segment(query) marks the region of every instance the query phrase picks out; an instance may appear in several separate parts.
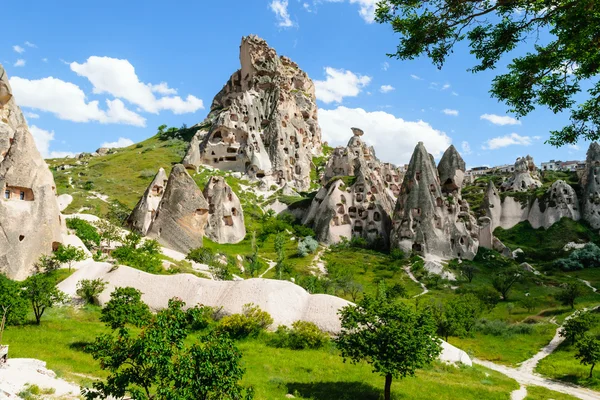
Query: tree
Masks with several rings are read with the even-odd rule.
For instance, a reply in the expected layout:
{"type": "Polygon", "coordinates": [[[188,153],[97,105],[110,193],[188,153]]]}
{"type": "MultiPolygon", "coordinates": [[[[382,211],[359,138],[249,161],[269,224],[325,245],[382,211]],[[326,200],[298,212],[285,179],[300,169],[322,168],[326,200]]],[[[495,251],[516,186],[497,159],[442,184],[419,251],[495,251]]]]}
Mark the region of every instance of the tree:
{"type": "Polygon", "coordinates": [[[148,306],[142,302],[141,297],[142,293],[138,290],[131,287],[118,287],[111,293],[111,297],[104,307],[101,312],[100,321],[105,323],[109,327],[114,330],[123,328],[128,324],[138,327],[140,327],[148,323],[152,315],[148,306]]]}
{"type": "Polygon", "coordinates": [[[102,241],[106,242],[106,247],[111,248],[111,242],[121,240],[121,236],[119,230],[119,228],[108,221],[104,220],[98,220],[96,223],[96,227],[100,236],[102,241]]]}
{"type": "Polygon", "coordinates": [[[29,277],[24,281],[22,295],[31,303],[36,321],[39,326],[42,317],[46,309],[66,302],[68,298],[65,294],[57,289],[55,280],[50,275],[43,273],[39,273],[29,277]]]}
{"type": "Polygon", "coordinates": [[[211,333],[200,338],[193,344],[189,345],[185,342],[190,333],[195,314],[190,311],[183,311],[185,303],[178,299],[172,298],[166,309],[160,311],[143,325],[143,331],[136,336],[125,326],[117,331],[97,337],[94,343],[88,347],[94,359],[99,360],[101,368],[110,372],[106,381],[95,382],[92,389],[84,389],[83,394],[87,400],[106,397],[123,398],[127,393],[134,399],[176,400],[195,399],[207,400],[212,399],[222,399],[233,400],[252,399],[253,393],[251,389],[242,387],[239,383],[243,376],[244,371],[241,367],[241,354],[229,338],[211,333]]]}
{"type": "Polygon", "coordinates": [[[508,294],[515,283],[520,280],[521,276],[521,271],[516,267],[506,267],[499,271],[493,276],[492,280],[492,284],[494,288],[501,294],[503,300],[508,300],[508,294]]]}
{"type": "Polygon", "coordinates": [[[75,231],[76,236],[80,238],[88,250],[91,250],[98,246],[100,246],[101,238],[96,228],[88,222],[79,218],[69,218],[66,222],[68,228],[75,231]]]}
{"type": "Polygon", "coordinates": [[[258,253],[258,246],[256,240],[256,233],[254,230],[252,233],[251,245],[252,253],[247,257],[249,261],[247,271],[251,277],[259,272],[262,267],[262,264],[259,258],[258,253]]]}
{"type": "Polygon", "coordinates": [[[569,283],[563,286],[563,290],[554,296],[560,303],[565,306],[570,306],[573,310],[577,298],[583,295],[583,287],[578,283],[569,283]]]}
{"type": "Polygon", "coordinates": [[[23,298],[20,287],[18,283],[8,278],[4,275],[0,273],[0,315],[3,315],[5,320],[5,325],[16,325],[24,322],[27,314],[27,301],[23,298]]]}
{"type": "Polygon", "coordinates": [[[521,302],[521,304],[529,313],[533,312],[538,305],[538,300],[536,297],[529,295],[530,296],[526,296],[521,302]]]}
{"type": "Polygon", "coordinates": [[[508,72],[496,76],[493,81],[491,91],[492,96],[506,103],[518,118],[527,115],[538,105],[547,107],[555,113],[570,111],[570,124],[558,131],[553,131],[548,142],[556,146],[575,143],[580,139],[597,140],[600,136],[600,82],[593,82],[588,90],[589,99],[580,104],[582,84],[594,78],[600,71],[600,49],[599,45],[600,3],[595,0],[530,0],[508,1],[477,0],[471,1],[433,0],[417,1],[411,0],[383,0],[378,5],[375,20],[383,24],[390,24],[394,32],[400,35],[400,42],[395,52],[389,56],[404,60],[413,59],[423,54],[427,55],[438,68],[442,68],[447,58],[457,43],[468,39],[471,52],[478,59],[478,64],[471,68],[472,73],[495,69],[506,54],[520,47],[522,56],[514,58],[508,66],[508,72]],[[533,46],[524,47],[528,37],[536,41],[533,46]],[[542,35],[549,40],[535,40],[542,35]]]}
{"type": "Polygon", "coordinates": [[[463,275],[467,279],[469,283],[471,283],[474,277],[477,270],[475,266],[474,265],[463,262],[460,266],[460,271],[463,275]]]}
{"type": "Polygon", "coordinates": [[[469,293],[464,295],[456,296],[447,303],[445,313],[451,327],[451,332],[457,336],[464,336],[469,334],[479,318],[482,311],[482,305],[475,295],[469,293]]]}
{"type": "Polygon", "coordinates": [[[285,249],[286,237],[282,231],[275,236],[274,245],[277,257],[275,268],[276,272],[278,276],[278,279],[282,279],[282,275],[285,268],[285,249]]]}
{"type": "Polygon", "coordinates": [[[355,363],[363,360],[372,365],[373,371],[385,376],[384,399],[390,400],[392,379],[413,376],[416,370],[432,363],[441,351],[440,341],[436,336],[436,329],[434,321],[429,311],[417,312],[408,305],[401,303],[387,301],[386,296],[374,297],[367,295],[355,306],[346,306],[340,312],[342,329],[336,341],[345,362],[348,359],[355,363]]]}
{"type": "Polygon", "coordinates": [[[54,254],[54,258],[61,263],[66,263],[71,271],[73,263],[85,260],[87,257],[85,252],[81,249],[77,247],[70,245],[64,246],[60,245],[54,254]]]}
{"type": "Polygon", "coordinates": [[[78,282],[76,289],[76,294],[86,301],[86,303],[90,304],[94,304],[98,296],[103,292],[106,287],[107,283],[101,279],[97,278],[92,280],[84,279],[78,282]]]}
{"type": "Polygon", "coordinates": [[[39,259],[34,265],[34,268],[37,273],[52,273],[60,268],[60,262],[56,256],[41,255],[39,259]]]}
{"type": "Polygon", "coordinates": [[[575,357],[580,360],[580,363],[584,365],[591,365],[590,371],[589,378],[593,378],[593,370],[596,364],[596,363],[600,362],[600,341],[591,335],[586,333],[576,344],[578,352],[575,357]]]}
{"type": "Polygon", "coordinates": [[[597,321],[597,319],[595,315],[589,312],[582,312],[578,311],[571,317],[565,320],[561,330],[559,332],[560,336],[565,337],[566,340],[572,344],[574,344],[580,339],[594,326],[597,321]]]}

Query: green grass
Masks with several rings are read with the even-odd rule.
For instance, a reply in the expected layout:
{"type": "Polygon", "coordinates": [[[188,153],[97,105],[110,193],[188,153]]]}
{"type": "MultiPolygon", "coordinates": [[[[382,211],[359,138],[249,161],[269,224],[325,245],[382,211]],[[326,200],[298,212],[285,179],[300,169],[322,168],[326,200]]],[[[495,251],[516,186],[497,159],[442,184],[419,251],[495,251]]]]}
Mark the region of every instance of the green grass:
{"type": "Polygon", "coordinates": [[[574,400],[578,398],[566,394],[553,391],[542,387],[536,386],[527,386],[527,396],[524,400],[546,400],[550,399],[557,400],[574,400]]]}

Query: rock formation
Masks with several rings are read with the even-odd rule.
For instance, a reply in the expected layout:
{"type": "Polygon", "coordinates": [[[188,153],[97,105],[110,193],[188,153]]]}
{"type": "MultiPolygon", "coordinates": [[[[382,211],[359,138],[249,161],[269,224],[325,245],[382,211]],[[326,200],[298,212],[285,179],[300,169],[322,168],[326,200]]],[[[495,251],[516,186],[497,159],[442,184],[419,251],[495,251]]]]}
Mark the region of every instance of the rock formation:
{"type": "Polygon", "coordinates": [[[208,223],[205,230],[205,235],[212,240],[218,243],[237,243],[243,240],[246,234],[242,209],[240,201],[237,196],[225,181],[224,177],[212,176],[203,191],[204,196],[209,204],[209,212],[208,223]]]}
{"type": "Polygon", "coordinates": [[[472,259],[478,251],[478,231],[476,222],[470,214],[467,202],[461,199],[459,190],[464,170],[464,161],[452,145],[443,156],[439,168],[446,180],[440,185],[440,174],[435,166],[433,158],[426,150],[422,142],[419,142],[414,151],[404,178],[393,217],[393,228],[391,236],[391,246],[407,253],[413,252],[423,255],[431,255],[444,258],[455,258],[472,259]]]}
{"type": "Polygon", "coordinates": [[[543,186],[537,175],[537,169],[531,156],[527,155],[526,157],[517,158],[514,167],[514,171],[511,177],[501,185],[501,191],[506,191],[523,192],[543,186]]]}
{"type": "Polygon", "coordinates": [[[590,146],[587,153],[585,169],[581,181],[581,185],[583,188],[582,200],[581,198],[583,219],[587,221],[594,229],[600,229],[600,145],[594,141],[590,146]]]}
{"type": "Polygon", "coordinates": [[[166,247],[185,253],[195,248],[202,247],[204,232],[208,219],[209,205],[193,179],[181,164],[177,164],[173,168],[169,176],[164,193],[156,210],[155,217],[148,230],[148,236],[156,239],[166,247]]]}
{"type": "Polygon", "coordinates": [[[273,183],[283,186],[286,182],[301,191],[309,188],[312,156],[321,153],[321,134],[317,119],[317,110],[314,83],[296,64],[286,57],[278,57],[274,49],[270,48],[264,40],[252,35],[242,39],[240,50],[241,69],[235,72],[225,86],[214,98],[210,112],[205,121],[198,125],[198,130],[183,161],[186,168],[196,168],[202,164],[222,169],[247,173],[248,177],[262,180],[268,188],[273,183]]]}
{"type": "Polygon", "coordinates": [[[168,179],[166,174],[163,168],[160,168],[158,172],[135,207],[127,222],[130,228],[144,236],[146,235],[151,224],[154,219],[159,205],[162,199],[168,179]]]}
{"type": "Polygon", "coordinates": [[[316,195],[302,223],[313,227],[319,240],[326,243],[336,243],[342,238],[361,237],[370,242],[381,241],[384,246],[389,245],[389,232],[391,228],[391,217],[398,193],[403,172],[391,164],[380,162],[375,155],[374,149],[366,145],[360,137],[365,133],[357,128],[352,128],[353,136],[346,147],[339,147],[334,150],[325,169],[323,180],[325,184],[316,195]]]}
{"type": "Polygon", "coordinates": [[[50,253],[61,240],[61,218],[56,199],[56,190],[53,176],[37,149],[22,113],[12,96],[11,88],[4,69],[0,64],[0,188],[2,188],[2,198],[0,202],[0,272],[14,279],[25,279],[32,271],[33,265],[41,255],[50,253]]]}

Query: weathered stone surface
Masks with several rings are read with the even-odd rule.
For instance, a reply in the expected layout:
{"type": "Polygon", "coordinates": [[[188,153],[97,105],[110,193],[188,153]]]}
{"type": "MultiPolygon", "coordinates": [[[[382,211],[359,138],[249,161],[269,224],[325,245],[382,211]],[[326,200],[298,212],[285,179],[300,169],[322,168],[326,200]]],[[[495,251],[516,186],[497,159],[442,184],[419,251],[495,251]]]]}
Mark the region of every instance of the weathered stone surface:
{"type": "Polygon", "coordinates": [[[168,179],[164,169],[161,167],[130,215],[127,222],[128,226],[133,230],[143,235],[147,234],[151,224],[155,218],[156,213],[164,194],[168,179]]]}
{"type": "Polygon", "coordinates": [[[13,98],[8,78],[3,67],[0,64],[0,185],[2,196],[0,200],[0,272],[14,279],[25,279],[32,271],[33,265],[42,254],[49,254],[62,239],[61,218],[56,197],[56,191],[53,176],[36,147],[35,143],[20,109],[13,98]]]}
{"type": "Polygon", "coordinates": [[[466,169],[466,164],[454,146],[452,144],[443,155],[438,166],[438,171],[442,192],[446,194],[451,194],[454,196],[460,195],[460,191],[462,187],[466,169]]]}
{"type": "Polygon", "coordinates": [[[506,181],[501,184],[501,191],[506,191],[523,192],[543,186],[537,175],[537,169],[531,156],[527,155],[526,157],[517,158],[512,176],[506,181]]]}
{"type": "MultiPolygon", "coordinates": [[[[439,175],[432,156],[428,154],[422,142],[419,142],[414,151],[404,178],[394,213],[391,240],[392,247],[398,248],[406,253],[414,252],[425,256],[432,255],[444,258],[457,258],[472,259],[478,251],[478,231],[476,222],[469,212],[469,207],[466,201],[462,200],[457,189],[452,193],[448,193],[442,190],[439,175]]],[[[449,148],[443,158],[447,160],[441,168],[447,176],[457,177],[461,174],[452,171],[453,167],[457,169],[464,165],[455,149],[449,148]]]]}
{"type": "Polygon", "coordinates": [[[321,153],[321,134],[317,119],[317,110],[314,83],[296,64],[286,57],[278,57],[274,49],[270,48],[264,40],[252,35],[242,39],[240,50],[241,69],[234,73],[224,87],[214,98],[210,112],[205,121],[198,125],[198,131],[184,160],[185,167],[192,168],[204,164],[222,169],[246,173],[251,178],[266,181],[267,188],[274,183],[282,186],[288,183],[300,190],[307,190],[310,184],[310,169],[312,156],[321,153]]]}
{"type": "Polygon", "coordinates": [[[586,221],[595,229],[600,229],[600,145],[594,141],[590,146],[587,153],[585,169],[581,180],[581,184],[583,188],[583,196],[581,200],[582,208],[582,218],[586,221]]]}
{"type": "Polygon", "coordinates": [[[578,197],[575,190],[568,184],[565,181],[559,180],[553,183],[542,199],[536,199],[529,212],[528,219],[533,227],[536,229],[540,227],[548,228],[565,217],[577,221],[581,219],[580,207],[578,197]]]}
{"type": "Polygon", "coordinates": [[[181,164],[177,164],[173,168],[169,176],[164,193],[156,211],[155,218],[148,231],[148,236],[157,239],[163,246],[185,253],[195,248],[202,247],[204,231],[208,218],[209,205],[193,179],[181,164]]]}
{"type": "Polygon", "coordinates": [[[243,213],[240,201],[229,185],[228,186],[223,177],[212,176],[203,191],[204,196],[209,204],[209,214],[208,223],[205,230],[206,236],[217,243],[237,243],[244,239],[246,232],[243,213]]]}

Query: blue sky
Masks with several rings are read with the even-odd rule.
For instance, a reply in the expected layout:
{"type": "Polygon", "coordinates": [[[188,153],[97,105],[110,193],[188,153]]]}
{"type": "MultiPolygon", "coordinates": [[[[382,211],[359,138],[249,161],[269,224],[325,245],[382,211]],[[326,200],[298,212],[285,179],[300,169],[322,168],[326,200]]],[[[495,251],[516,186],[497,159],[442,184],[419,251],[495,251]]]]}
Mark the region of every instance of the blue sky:
{"type": "Polygon", "coordinates": [[[12,2],[3,5],[3,33],[0,37],[0,60],[9,74],[17,102],[22,106],[40,149],[47,156],[94,150],[104,143],[126,144],[143,140],[155,134],[156,127],[164,123],[170,126],[192,125],[203,120],[215,95],[239,66],[239,45],[242,35],[258,34],[281,54],[290,57],[315,80],[323,138],[333,145],[345,144],[351,135],[349,127],[355,125],[365,130],[365,139],[373,144],[380,159],[398,164],[407,163],[417,141],[422,140],[437,159],[449,143],[455,144],[469,166],[510,164],[519,156],[531,154],[537,163],[551,159],[584,159],[587,143],[557,149],[543,143],[548,138],[550,130],[562,127],[568,118],[541,109],[518,121],[506,114],[507,107],[488,96],[491,80],[501,69],[474,75],[466,70],[476,62],[464,46],[459,46],[441,71],[424,58],[411,61],[399,61],[385,56],[396,47],[397,39],[389,28],[372,22],[372,11],[376,0],[241,0],[160,2],[151,0],[86,2],[66,0],[58,3],[48,1],[12,2]]]}

